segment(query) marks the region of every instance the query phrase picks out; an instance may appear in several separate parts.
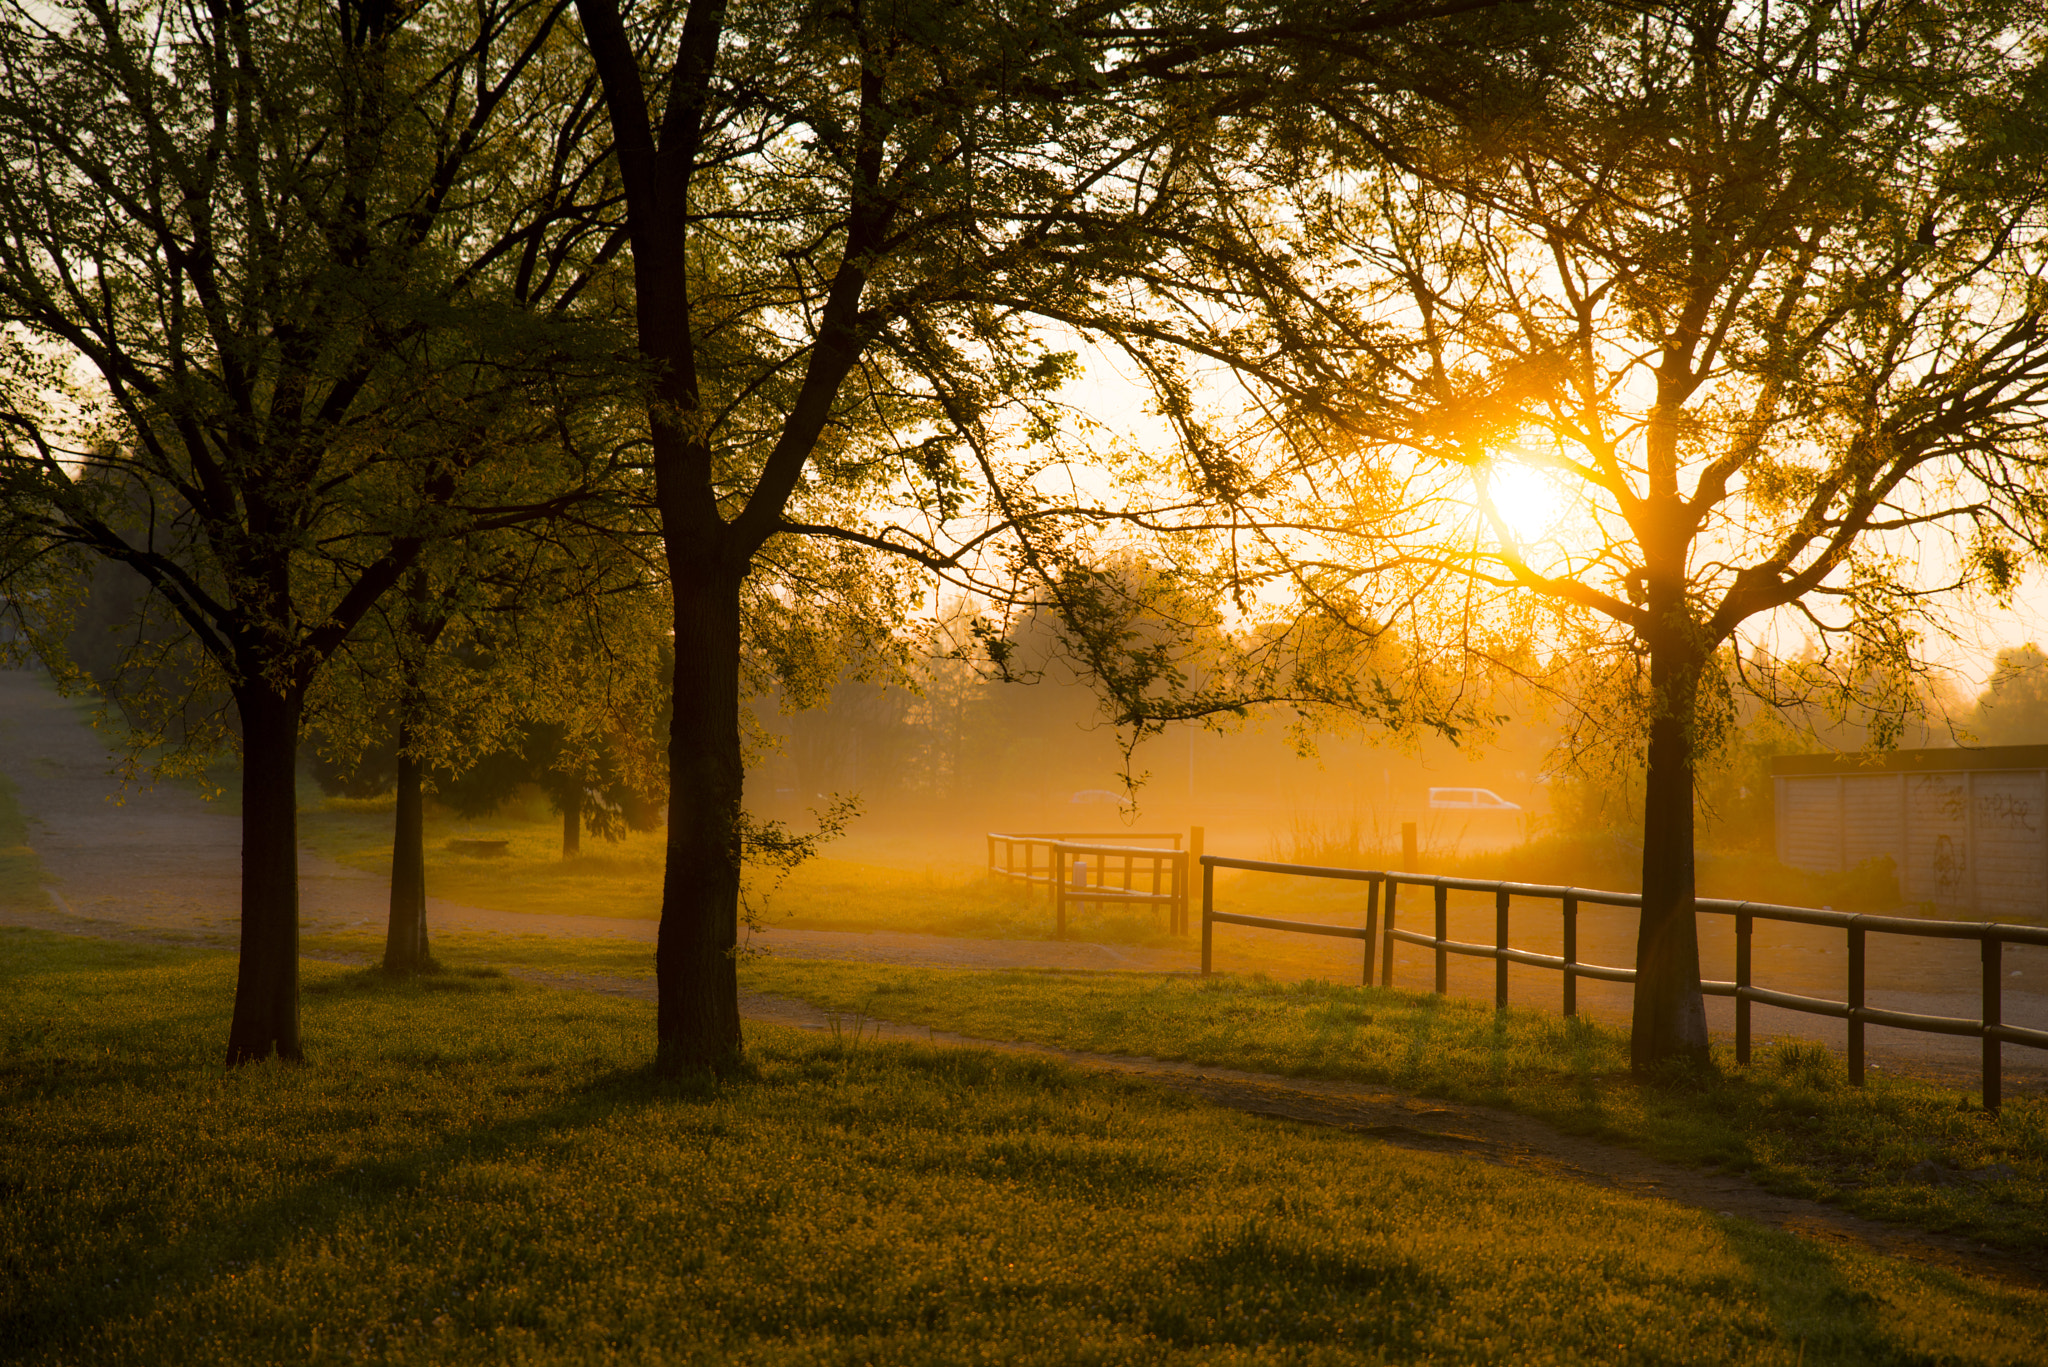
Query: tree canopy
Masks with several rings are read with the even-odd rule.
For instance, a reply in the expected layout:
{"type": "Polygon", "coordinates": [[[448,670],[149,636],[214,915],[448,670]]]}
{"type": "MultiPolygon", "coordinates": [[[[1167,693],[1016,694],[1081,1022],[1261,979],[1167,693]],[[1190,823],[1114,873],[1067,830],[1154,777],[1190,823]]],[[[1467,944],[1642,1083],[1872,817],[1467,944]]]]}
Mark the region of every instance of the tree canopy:
{"type": "Polygon", "coordinates": [[[565,387],[614,384],[622,371],[606,333],[605,144],[579,136],[592,96],[557,3],[512,0],[480,6],[291,3],[253,8],[75,3],[7,5],[0,36],[0,319],[7,331],[0,385],[0,489],[7,511],[1,566],[17,621],[47,651],[57,634],[50,574],[95,555],[129,567],[149,582],[148,609],[178,622],[235,706],[244,785],[243,956],[229,1060],[297,1054],[295,756],[305,696],[326,663],[431,542],[564,507],[613,473],[609,449],[586,450],[558,398],[565,387]]]}
{"type": "Polygon", "coordinates": [[[1325,523],[1327,539],[1374,572],[1391,558],[1433,567],[1462,599],[1447,623],[1514,622],[1603,700],[1648,767],[1634,1052],[1638,1067],[1706,1052],[1693,917],[1693,767],[1730,714],[1724,679],[1773,695],[1828,668],[1836,687],[1895,717],[1911,704],[1915,648],[1957,589],[2006,594],[2044,542],[2048,369],[2048,28],[2037,5],[1673,5],[1582,5],[1572,41],[1549,46],[1525,99],[1481,89],[1435,89],[1392,117],[1368,117],[1341,89],[1322,99],[1324,131],[1298,191],[1264,216],[1294,278],[1333,286],[1291,296],[1303,339],[1282,372],[1298,481],[1401,479],[1410,525],[1325,523]],[[1809,642],[1819,658],[1782,667],[1809,642]]]}

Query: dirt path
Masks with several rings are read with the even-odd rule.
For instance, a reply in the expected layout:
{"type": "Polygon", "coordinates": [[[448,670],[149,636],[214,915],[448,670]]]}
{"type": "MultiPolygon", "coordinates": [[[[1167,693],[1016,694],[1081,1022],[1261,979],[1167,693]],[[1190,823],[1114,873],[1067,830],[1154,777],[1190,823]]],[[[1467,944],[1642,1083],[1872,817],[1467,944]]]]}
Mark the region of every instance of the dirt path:
{"type": "MultiPolygon", "coordinates": [[[[30,820],[29,839],[52,879],[50,909],[0,908],[0,922],[152,943],[233,945],[237,922],[240,823],[181,787],[121,791],[85,712],[56,696],[39,675],[0,670],[0,771],[14,782],[30,820]]],[[[2032,1284],[2048,1284],[2048,1270],[1961,1239],[1883,1225],[1817,1203],[1772,1195],[1739,1176],[1688,1169],[1558,1131],[1508,1112],[1415,1098],[1360,1085],[1288,1078],[965,1037],[878,1021],[860,1021],[862,1037],[925,1041],[1045,1055],[1082,1066],[1139,1075],[1237,1109],[1339,1128],[1384,1142],[1542,1171],[1890,1254],[2032,1284]]],[[[1069,942],[975,940],[911,934],[862,934],[775,929],[759,940],[768,953],[910,965],[1186,971],[1194,966],[1190,952],[1069,942]]],[[[306,854],[302,859],[302,922],[309,931],[370,928],[384,923],[385,881],[306,854]]],[[[655,924],[641,919],[511,914],[433,899],[429,922],[440,931],[623,939],[653,944],[655,924]]],[[[749,994],[742,1007],[749,1018],[815,1030],[855,1028],[804,1003],[749,994]]],[[[566,988],[652,998],[651,982],[590,975],[522,974],[566,988]]]]}

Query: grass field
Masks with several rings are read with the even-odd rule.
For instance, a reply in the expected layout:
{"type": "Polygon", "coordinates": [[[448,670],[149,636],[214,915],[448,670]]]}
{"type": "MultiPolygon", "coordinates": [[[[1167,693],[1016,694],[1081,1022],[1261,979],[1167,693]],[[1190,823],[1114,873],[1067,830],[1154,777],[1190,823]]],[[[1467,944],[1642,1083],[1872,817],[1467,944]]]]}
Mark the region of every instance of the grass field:
{"type": "Polygon", "coordinates": [[[1849,1087],[1842,1063],[1819,1045],[1777,1044],[1744,1070],[1722,1049],[1711,1077],[1646,1088],[1629,1079],[1626,1033],[1611,1026],[1420,993],[1251,978],[894,968],[835,961],[768,958],[744,965],[743,982],[752,990],[795,997],[825,1008],[991,1039],[1028,1041],[1091,1052],[1153,1057],[1276,1074],[1358,1081],[1521,1111],[1571,1131],[1631,1145],[1674,1161],[1744,1172],[1776,1191],[1831,1201],[1858,1212],[2048,1255],[2048,1102],[2010,1097],[2000,1115],[1988,1115],[1948,1086],[1874,1072],[1864,1088],[1849,1087]]]}
{"type": "MultiPolygon", "coordinates": [[[[1988,1115],[1952,1086],[1874,1071],[1863,1088],[1849,1087],[1841,1061],[1817,1045],[1766,1045],[1746,1070],[1721,1049],[1713,1077],[1646,1089],[1628,1077],[1626,1034],[1614,1026],[1421,993],[1222,975],[1207,980],[1179,975],[935,969],[770,957],[747,958],[739,968],[742,988],[806,1001],[851,1020],[880,1019],[988,1039],[1032,1042],[1096,1053],[1144,1056],[1282,1075],[1353,1081],[1516,1110],[1560,1127],[1690,1165],[1742,1172],[1772,1190],[2048,1258],[2048,1101],[2009,1096],[2000,1115],[1988,1115]]],[[[437,946],[457,959],[579,979],[605,977],[652,983],[651,952],[646,944],[521,936],[444,936],[437,946]]],[[[379,944],[359,934],[308,939],[309,951],[375,957],[379,944]]]]}
{"type": "Polygon", "coordinates": [[[717,1086],[666,1084],[644,1073],[645,1007],[461,970],[400,988],[367,971],[307,965],[308,1066],[219,1070],[232,959],[118,945],[0,931],[0,1356],[28,1363],[620,1362],[921,1363],[1297,1362],[2020,1363],[2040,1360],[2048,1299],[1560,1180],[1214,1109],[1146,1087],[1027,1059],[755,1030],[750,1077],[717,1086]]]}

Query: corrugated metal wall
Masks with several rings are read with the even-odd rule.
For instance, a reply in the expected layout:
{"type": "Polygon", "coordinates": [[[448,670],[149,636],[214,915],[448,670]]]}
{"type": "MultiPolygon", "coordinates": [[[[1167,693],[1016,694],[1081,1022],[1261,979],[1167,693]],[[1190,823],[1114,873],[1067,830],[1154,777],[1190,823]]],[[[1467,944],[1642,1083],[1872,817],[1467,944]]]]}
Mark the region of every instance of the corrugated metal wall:
{"type": "Polygon", "coordinates": [[[2048,826],[2042,818],[2048,813],[2048,771],[2010,771],[1972,774],[1972,850],[1975,865],[1976,911],[1987,918],[2040,915],[2048,898],[2048,826]]]}
{"type": "Polygon", "coordinates": [[[1890,856],[1897,866],[1903,898],[1988,917],[2048,915],[2048,769],[1775,776],[1778,856],[1783,864],[1818,872],[1835,872],[1879,856],[1890,856]]]}
{"type": "Polygon", "coordinates": [[[1820,778],[1777,779],[1776,806],[1779,862],[1801,869],[1832,872],[1841,867],[1841,779],[1829,776],[1820,778]]]}

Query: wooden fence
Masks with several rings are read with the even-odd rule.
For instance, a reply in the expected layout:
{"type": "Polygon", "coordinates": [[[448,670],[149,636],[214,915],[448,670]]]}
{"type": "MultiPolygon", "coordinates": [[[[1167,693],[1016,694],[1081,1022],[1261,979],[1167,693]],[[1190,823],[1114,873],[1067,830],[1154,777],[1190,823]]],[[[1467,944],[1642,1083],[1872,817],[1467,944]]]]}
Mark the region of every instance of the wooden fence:
{"type": "MultiPolygon", "coordinates": [[[[1858,1086],[1863,1082],[1866,1026],[1981,1038],[1983,1106],[1993,1112],[2001,1105],[2002,1044],[2048,1049],[2048,1031],[2005,1025],[2002,1020],[2002,951],[2005,944],[2048,945],[2048,927],[1868,915],[1717,899],[1695,899],[1697,912],[1735,917],[1736,979],[1701,982],[1703,994],[1735,999],[1737,1062],[1750,1062],[1752,1005],[1758,1002],[1781,1009],[1841,1019],[1847,1023],[1849,1079],[1858,1086]],[[1975,1019],[1934,1016],[1869,1007],[1865,1001],[1866,939],[1871,933],[1976,940],[1981,944],[1981,1018],[1975,1019]],[[1846,1000],[1840,1002],[1757,987],[1753,981],[1752,942],[1756,920],[1836,927],[1847,932],[1846,1000]]],[[[1380,871],[1341,869],[1205,856],[1202,863],[1202,973],[1212,972],[1213,923],[1235,924],[1364,941],[1362,982],[1372,984],[1378,947],[1380,986],[1393,985],[1393,948],[1398,941],[1434,951],[1436,994],[1446,993],[1448,954],[1494,959],[1496,1008],[1508,1004],[1508,967],[1511,962],[1563,973],[1563,1014],[1576,1015],[1576,987],[1579,977],[1633,984],[1635,970],[1580,962],[1578,956],[1578,908],[1583,904],[1641,907],[1640,894],[1380,871]],[[1363,929],[1288,921],[1215,911],[1214,870],[1218,867],[1368,883],[1367,923],[1363,929]],[[1559,902],[1562,918],[1562,955],[1546,955],[1509,945],[1509,903],[1515,897],[1559,902]],[[1496,929],[1493,946],[1455,941],[1448,938],[1448,894],[1453,890],[1490,893],[1495,897],[1496,929]],[[1397,928],[1397,893],[1402,885],[1433,890],[1434,934],[1397,928]]]]}
{"type": "Polygon", "coordinates": [[[1065,936],[1068,903],[1156,905],[1166,907],[1171,934],[1189,932],[1190,859],[1201,857],[1202,828],[1196,827],[1188,834],[1190,848],[1182,850],[1182,834],[1076,833],[991,833],[987,836],[989,875],[1047,887],[1054,910],[1056,933],[1065,936]],[[1161,842],[1171,847],[1139,845],[1137,841],[1161,842]]]}

